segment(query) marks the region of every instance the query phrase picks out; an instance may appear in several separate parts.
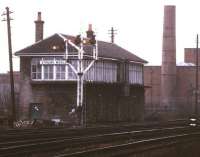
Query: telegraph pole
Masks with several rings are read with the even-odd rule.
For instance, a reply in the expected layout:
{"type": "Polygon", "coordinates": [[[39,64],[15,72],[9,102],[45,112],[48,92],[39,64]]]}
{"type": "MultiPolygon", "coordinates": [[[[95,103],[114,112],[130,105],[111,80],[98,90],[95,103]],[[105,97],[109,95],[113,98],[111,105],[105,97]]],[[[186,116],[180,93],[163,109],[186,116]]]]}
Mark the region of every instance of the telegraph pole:
{"type": "Polygon", "coordinates": [[[111,36],[110,35],[111,39],[111,43],[114,43],[114,41],[116,33],[117,29],[116,31],[112,26],[110,31],[109,29],[109,33],[111,36]]]}
{"type": "Polygon", "coordinates": [[[6,13],[1,14],[4,15],[6,15],[6,19],[3,19],[3,21],[7,21],[7,25],[8,41],[9,57],[10,74],[10,83],[11,95],[12,111],[12,115],[13,116],[9,117],[11,122],[12,122],[12,127],[14,127],[14,121],[16,121],[16,115],[15,100],[14,85],[13,69],[12,54],[12,50],[11,35],[10,20],[13,20],[11,19],[10,18],[10,14],[13,12],[9,11],[9,9],[10,8],[6,7],[6,13]]]}
{"type": "Polygon", "coordinates": [[[199,38],[198,40],[198,35],[197,33],[196,42],[196,85],[195,100],[195,116],[198,116],[198,96],[199,92],[198,79],[198,65],[199,67],[198,62],[199,62],[198,59],[198,46],[199,40],[198,42],[199,38]]]}

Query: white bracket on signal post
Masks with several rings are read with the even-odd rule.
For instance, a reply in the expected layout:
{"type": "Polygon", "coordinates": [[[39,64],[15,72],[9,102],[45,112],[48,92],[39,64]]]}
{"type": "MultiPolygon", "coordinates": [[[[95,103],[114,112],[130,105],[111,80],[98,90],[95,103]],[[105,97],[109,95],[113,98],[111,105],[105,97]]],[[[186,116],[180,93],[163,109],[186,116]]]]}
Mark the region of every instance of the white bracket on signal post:
{"type": "MultiPolygon", "coordinates": [[[[58,34],[64,41],[66,45],[65,58],[67,60],[69,59],[68,44],[77,49],[78,53],[77,55],[78,59],[78,63],[77,70],[71,63],[67,62],[66,64],[70,66],[70,67],[76,75],[77,79],[77,107],[82,107],[83,105],[83,83],[84,75],[92,66],[98,58],[98,42],[96,41],[95,45],[91,45],[93,46],[92,51],[93,51],[93,55],[92,57],[93,59],[88,66],[84,69],[83,64],[83,54],[85,53],[83,49],[83,39],[81,36],[81,42],[80,47],[76,45],[68,39],[61,34],[58,34]]],[[[83,123],[83,117],[81,123],[82,125],[83,123]]]]}

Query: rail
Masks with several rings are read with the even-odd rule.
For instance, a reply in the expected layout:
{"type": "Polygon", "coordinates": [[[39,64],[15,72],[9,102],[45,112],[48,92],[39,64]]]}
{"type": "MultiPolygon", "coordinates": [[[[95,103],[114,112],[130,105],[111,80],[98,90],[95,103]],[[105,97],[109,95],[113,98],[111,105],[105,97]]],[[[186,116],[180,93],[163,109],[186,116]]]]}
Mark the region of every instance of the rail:
{"type": "Polygon", "coordinates": [[[84,149],[88,147],[98,147],[105,144],[110,146],[115,144],[122,143],[127,143],[125,142],[144,140],[148,139],[161,137],[166,136],[170,136],[183,133],[187,134],[191,132],[198,132],[200,129],[200,127],[195,127],[185,126],[187,127],[182,127],[164,128],[135,131],[122,132],[118,132],[107,134],[100,134],[75,137],[63,136],[55,138],[48,138],[38,139],[32,140],[34,139],[23,140],[8,142],[4,142],[0,143],[0,153],[2,157],[9,156],[17,156],[15,155],[21,156],[29,154],[35,154],[47,151],[59,151],[63,150],[67,148],[69,153],[74,150],[76,151],[81,149],[84,148],[84,149]]]}

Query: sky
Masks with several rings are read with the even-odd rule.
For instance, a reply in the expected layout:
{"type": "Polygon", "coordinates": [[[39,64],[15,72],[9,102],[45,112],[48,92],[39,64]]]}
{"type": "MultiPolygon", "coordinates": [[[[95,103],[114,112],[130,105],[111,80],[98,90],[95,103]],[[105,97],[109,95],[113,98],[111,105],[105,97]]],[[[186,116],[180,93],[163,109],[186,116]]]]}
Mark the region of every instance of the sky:
{"type": "MultiPolygon", "coordinates": [[[[107,31],[112,27],[116,30],[115,43],[120,46],[128,50],[138,56],[148,61],[148,65],[161,65],[162,45],[163,17],[164,5],[176,5],[176,41],[177,63],[184,61],[184,48],[192,47],[196,47],[196,34],[200,33],[200,0],[0,0],[0,14],[4,13],[7,6],[14,12],[10,15],[13,20],[11,21],[12,47],[13,53],[34,43],[35,41],[35,26],[34,21],[36,20],[38,11],[42,11],[42,19],[45,21],[44,26],[44,38],[48,37],[56,33],[62,33],[72,35],[76,35],[84,32],[88,29],[88,24],[92,24],[98,40],[101,40],[110,42],[110,36],[107,31]]],[[[0,21],[0,37],[1,35],[0,44],[0,74],[9,71],[8,47],[7,30],[6,22],[0,21]]],[[[13,55],[13,60],[14,70],[19,70],[19,58],[13,55]]],[[[0,16],[1,20],[5,17],[0,16]]]]}

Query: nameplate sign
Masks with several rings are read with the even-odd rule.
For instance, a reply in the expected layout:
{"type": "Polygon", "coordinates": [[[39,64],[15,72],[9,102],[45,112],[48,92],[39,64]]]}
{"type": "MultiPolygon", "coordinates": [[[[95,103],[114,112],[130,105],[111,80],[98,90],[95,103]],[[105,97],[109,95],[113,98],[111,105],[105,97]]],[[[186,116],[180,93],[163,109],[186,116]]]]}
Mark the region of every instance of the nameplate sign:
{"type": "Polygon", "coordinates": [[[66,64],[67,63],[66,60],[42,60],[41,59],[40,64],[47,65],[51,65],[62,64],[66,64]]]}

